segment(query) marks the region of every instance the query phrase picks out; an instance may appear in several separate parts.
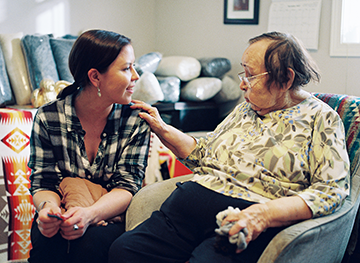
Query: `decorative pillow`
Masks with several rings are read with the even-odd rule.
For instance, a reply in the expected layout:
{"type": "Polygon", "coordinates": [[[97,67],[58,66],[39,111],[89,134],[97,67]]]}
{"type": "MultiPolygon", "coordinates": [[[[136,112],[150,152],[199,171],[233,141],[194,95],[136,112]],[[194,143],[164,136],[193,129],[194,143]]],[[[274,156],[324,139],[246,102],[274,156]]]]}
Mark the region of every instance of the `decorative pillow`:
{"type": "Polygon", "coordinates": [[[15,103],[13,96],[9,80],[6,70],[5,60],[4,59],[2,50],[0,47],[0,106],[8,105],[13,104],[15,103]]]}
{"type": "Polygon", "coordinates": [[[212,58],[208,58],[203,58],[199,59],[199,61],[201,65],[201,76],[210,77],[215,77],[220,78],[225,75],[225,74],[231,70],[231,63],[229,59],[225,58],[220,58],[216,57],[212,58]]]}
{"type": "Polygon", "coordinates": [[[152,52],[142,56],[137,60],[136,65],[136,69],[140,75],[144,72],[148,72],[155,73],[156,69],[157,69],[160,62],[162,58],[162,54],[158,52],[152,52]]]}
{"type": "Polygon", "coordinates": [[[228,76],[224,76],[222,80],[222,84],[220,92],[217,93],[213,98],[213,100],[217,103],[221,103],[229,101],[237,100],[241,97],[243,93],[239,86],[239,83],[238,83],[228,76]]]}
{"type": "Polygon", "coordinates": [[[50,39],[48,35],[25,35],[21,41],[28,69],[31,84],[33,90],[38,89],[40,85],[41,80],[50,78],[56,82],[59,78],[57,71],[55,61],[52,52],[49,40],[50,39]]]}
{"type": "Polygon", "coordinates": [[[216,78],[205,77],[201,77],[188,82],[181,90],[181,95],[180,93],[181,98],[187,101],[205,101],[212,98],[212,97],[220,91],[222,83],[220,79],[216,78]]]}
{"type": "Polygon", "coordinates": [[[148,72],[144,72],[136,83],[135,87],[134,88],[134,92],[132,98],[134,99],[143,101],[150,104],[153,104],[164,99],[164,95],[161,89],[158,81],[153,73],[148,72]]]}
{"type": "Polygon", "coordinates": [[[359,166],[360,148],[360,98],[358,97],[345,95],[332,94],[324,93],[314,93],[314,97],[315,96],[320,99],[337,111],[341,118],[344,124],[346,135],[346,140],[347,150],[349,154],[351,175],[355,171],[356,171],[358,164],[359,166]]]}
{"type": "Polygon", "coordinates": [[[79,36],[68,34],[65,35],[60,38],[65,39],[75,39],[75,41],[78,37],[79,36]]]}
{"type": "Polygon", "coordinates": [[[170,57],[165,57],[161,60],[155,73],[156,75],[161,76],[174,76],[178,77],[181,81],[189,81],[199,76],[200,75],[201,67],[200,62],[196,59],[192,57],[178,56],[168,56],[170,57]]]}
{"type": "Polygon", "coordinates": [[[30,84],[28,80],[29,78],[23,53],[21,47],[21,39],[24,33],[20,32],[13,34],[0,34],[0,42],[3,53],[7,71],[10,82],[16,101],[17,105],[25,105],[30,104],[31,94],[31,88],[30,84]]]}
{"type": "Polygon", "coordinates": [[[53,55],[56,65],[57,70],[59,77],[60,80],[65,80],[72,83],[74,80],[72,74],[71,74],[69,69],[68,62],[69,55],[73,45],[76,40],[77,39],[51,38],[50,39],[50,44],[53,55]]]}
{"type": "Polygon", "coordinates": [[[175,77],[159,77],[156,79],[158,79],[161,89],[164,95],[164,102],[171,102],[173,103],[179,101],[180,95],[180,84],[181,82],[179,78],[175,77]]]}
{"type": "Polygon", "coordinates": [[[40,88],[37,89],[32,92],[32,95],[31,102],[34,108],[38,108],[43,105],[50,102],[51,101],[56,100],[57,96],[62,89],[71,84],[72,83],[62,80],[55,83],[52,79],[43,79],[40,83],[40,88]]]}

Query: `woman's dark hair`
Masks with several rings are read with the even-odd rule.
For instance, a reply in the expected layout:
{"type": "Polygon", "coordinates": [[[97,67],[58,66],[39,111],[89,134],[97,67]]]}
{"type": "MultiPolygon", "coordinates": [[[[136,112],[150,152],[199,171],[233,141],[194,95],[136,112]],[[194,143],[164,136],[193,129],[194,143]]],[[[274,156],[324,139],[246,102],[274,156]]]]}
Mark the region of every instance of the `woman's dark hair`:
{"type": "Polygon", "coordinates": [[[101,73],[106,72],[109,66],[118,56],[124,46],[131,44],[131,40],[124,36],[114,32],[102,30],[90,30],[83,33],[78,37],[73,46],[69,56],[69,69],[75,81],[73,84],[67,87],[59,93],[58,98],[64,98],[68,95],[74,93],[79,86],[81,88],[87,85],[90,81],[88,77],[88,71],[93,68],[98,70],[101,73]]]}
{"type": "Polygon", "coordinates": [[[289,79],[288,72],[289,67],[294,71],[295,75],[291,89],[308,84],[311,80],[319,82],[320,80],[320,74],[316,64],[311,57],[300,41],[290,34],[275,32],[269,32],[253,38],[248,41],[250,45],[264,39],[272,41],[269,45],[266,51],[264,60],[266,69],[269,72],[268,87],[274,82],[280,84],[280,86],[288,82],[289,79]]]}

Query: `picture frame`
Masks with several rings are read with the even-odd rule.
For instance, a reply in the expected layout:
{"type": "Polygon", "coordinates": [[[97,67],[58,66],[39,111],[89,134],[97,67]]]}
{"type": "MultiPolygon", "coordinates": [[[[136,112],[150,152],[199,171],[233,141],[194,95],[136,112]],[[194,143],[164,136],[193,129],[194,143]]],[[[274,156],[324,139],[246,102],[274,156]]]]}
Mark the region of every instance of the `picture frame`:
{"type": "Polygon", "coordinates": [[[259,0],[224,0],[224,24],[244,24],[253,25],[258,24],[259,16],[259,0]]]}

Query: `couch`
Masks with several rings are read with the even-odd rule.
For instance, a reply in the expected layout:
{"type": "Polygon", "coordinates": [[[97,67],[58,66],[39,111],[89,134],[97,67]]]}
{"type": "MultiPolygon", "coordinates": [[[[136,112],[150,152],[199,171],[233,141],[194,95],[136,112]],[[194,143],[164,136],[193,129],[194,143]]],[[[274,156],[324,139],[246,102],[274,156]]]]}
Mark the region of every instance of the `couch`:
{"type": "MultiPolygon", "coordinates": [[[[345,125],[347,147],[351,163],[351,185],[350,196],[347,197],[341,209],[334,214],[319,218],[307,220],[286,228],[273,238],[263,253],[258,262],[260,263],[281,262],[315,263],[324,262],[329,263],[333,262],[336,263],[341,262],[345,253],[351,254],[354,250],[358,238],[359,230],[359,214],[358,210],[360,201],[360,170],[359,165],[360,147],[360,98],[345,95],[327,94],[316,93],[315,96],[327,103],[339,113],[345,125]],[[355,218],[356,223],[354,228],[355,218]]],[[[134,197],[131,202],[126,214],[126,229],[131,230],[150,216],[152,212],[159,209],[162,203],[170,194],[175,188],[175,183],[179,181],[186,181],[191,179],[193,175],[186,175],[150,185],[140,190],[134,197]]]]}

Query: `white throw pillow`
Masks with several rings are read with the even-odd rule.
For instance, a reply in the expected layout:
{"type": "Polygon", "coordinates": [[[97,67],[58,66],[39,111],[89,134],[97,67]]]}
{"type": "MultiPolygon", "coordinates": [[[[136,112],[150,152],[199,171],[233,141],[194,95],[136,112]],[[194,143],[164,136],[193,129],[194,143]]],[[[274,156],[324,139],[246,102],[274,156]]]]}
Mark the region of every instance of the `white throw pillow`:
{"type": "Polygon", "coordinates": [[[213,96],[219,92],[221,88],[222,82],[220,79],[211,77],[202,77],[189,81],[181,90],[181,98],[188,101],[205,101],[212,98],[213,96]]]}
{"type": "Polygon", "coordinates": [[[240,88],[240,83],[238,83],[228,76],[224,76],[222,79],[222,84],[221,89],[213,98],[213,100],[217,103],[221,103],[229,101],[237,100],[238,99],[242,96],[243,92],[240,88]]]}
{"type": "Polygon", "coordinates": [[[31,94],[32,90],[30,84],[25,60],[21,46],[21,39],[24,33],[20,32],[19,33],[9,34],[0,34],[0,42],[3,53],[7,71],[13,92],[15,96],[16,104],[21,105],[26,105],[31,103],[31,94]]]}
{"type": "Polygon", "coordinates": [[[189,81],[199,76],[201,71],[201,66],[200,62],[196,59],[192,57],[180,56],[170,56],[166,57],[163,57],[158,66],[155,74],[159,76],[174,76],[178,77],[181,81],[189,81]]]}
{"type": "Polygon", "coordinates": [[[140,100],[150,104],[154,104],[158,101],[160,101],[164,100],[164,95],[162,91],[159,83],[157,79],[153,73],[149,72],[144,72],[140,77],[136,84],[134,88],[134,92],[132,96],[133,99],[140,100]]]}

